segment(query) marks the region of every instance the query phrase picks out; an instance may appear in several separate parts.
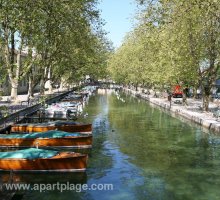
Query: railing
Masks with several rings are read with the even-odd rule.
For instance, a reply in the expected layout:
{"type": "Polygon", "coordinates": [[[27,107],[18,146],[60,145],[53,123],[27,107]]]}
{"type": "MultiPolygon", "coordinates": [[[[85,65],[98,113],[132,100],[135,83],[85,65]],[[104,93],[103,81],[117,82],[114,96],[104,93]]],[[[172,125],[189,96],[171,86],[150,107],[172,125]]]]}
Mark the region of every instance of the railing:
{"type": "MultiPolygon", "coordinates": [[[[9,115],[9,116],[1,118],[0,121],[0,132],[4,131],[5,130],[10,127],[10,125],[14,124],[15,123],[20,121],[25,118],[25,116],[32,114],[41,108],[43,105],[42,103],[38,103],[38,104],[31,106],[16,112],[9,115]]],[[[54,102],[58,101],[64,97],[68,94],[74,91],[72,90],[58,95],[57,96],[46,99],[45,102],[46,104],[50,104],[54,102]]]]}

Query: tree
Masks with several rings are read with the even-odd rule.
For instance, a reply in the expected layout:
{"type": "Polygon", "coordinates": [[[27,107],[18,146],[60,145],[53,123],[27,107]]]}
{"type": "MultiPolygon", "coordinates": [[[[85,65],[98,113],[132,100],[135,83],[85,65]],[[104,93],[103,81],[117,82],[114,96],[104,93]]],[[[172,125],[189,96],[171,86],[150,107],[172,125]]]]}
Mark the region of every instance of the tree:
{"type": "Polygon", "coordinates": [[[69,82],[74,81],[79,81],[88,73],[94,76],[105,73],[104,68],[106,61],[106,57],[109,51],[107,42],[103,40],[103,34],[101,30],[102,23],[99,17],[99,13],[96,7],[97,2],[93,0],[62,1],[58,0],[41,1],[13,0],[8,1],[2,0],[0,10],[0,17],[1,25],[0,30],[1,34],[0,39],[2,50],[2,59],[8,74],[11,85],[11,97],[16,99],[19,80],[23,78],[29,77],[29,95],[33,95],[33,89],[40,82],[40,93],[44,93],[44,87],[47,80],[50,84],[51,89],[53,80],[57,80],[57,77],[62,77],[62,79],[68,79],[69,82]],[[26,49],[25,59],[21,60],[21,56],[26,49]],[[17,59],[14,58],[17,54],[17,59]]]}
{"type": "Polygon", "coordinates": [[[209,1],[173,0],[140,0],[136,1],[142,5],[139,19],[134,30],[130,32],[127,38],[111,60],[109,65],[113,78],[118,79],[119,75],[124,78],[123,82],[147,82],[147,85],[156,85],[162,87],[165,85],[173,85],[177,84],[186,85],[190,85],[195,87],[202,87],[203,95],[203,110],[208,111],[210,91],[215,80],[219,69],[219,45],[220,37],[219,33],[220,5],[217,1],[207,0],[209,1]],[[118,73],[119,69],[122,65],[122,61],[125,70],[118,73]]]}

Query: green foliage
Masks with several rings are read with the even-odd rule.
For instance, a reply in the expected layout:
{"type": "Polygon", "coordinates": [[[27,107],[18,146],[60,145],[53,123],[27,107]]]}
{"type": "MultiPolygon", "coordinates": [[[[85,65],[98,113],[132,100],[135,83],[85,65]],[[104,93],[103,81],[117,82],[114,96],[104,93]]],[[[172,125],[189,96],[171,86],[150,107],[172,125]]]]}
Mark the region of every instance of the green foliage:
{"type": "Polygon", "coordinates": [[[11,84],[19,77],[20,79],[25,78],[27,74],[35,76],[35,80],[39,82],[41,78],[46,82],[47,78],[47,74],[50,70],[52,76],[51,79],[57,82],[61,77],[67,80],[67,82],[75,82],[83,79],[85,75],[90,75],[95,78],[102,77],[105,73],[107,56],[110,49],[109,43],[104,36],[105,34],[102,30],[103,23],[99,17],[99,12],[96,7],[98,1],[94,0],[85,0],[67,1],[53,0],[45,1],[41,0],[37,1],[19,0],[2,0],[0,10],[0,48],[0,56],[2,60],[1,66],[5,65],[11,84]],[[22,64],[22,68],[16,71],[17,67],[16,61],[13,57],[13,48],[26,48],[27,54],[25,59],[22,64]],[[39,70],[32,73],[34,67],[39,70]]]}
{"type": "Polygon", "coordinates": [[[3,117],[7,117],[9,114],[9,110],[7,106],[0,106],[0,115],[3,117]]]}
{"type": "Polygon", "coordinates": [[[139,14],[139,20],[134,30],[129,33],[123,44],[114,54],[109,61],[109,70],[112,76],[116,81],[126,83],[141,83],[153,85],[174,85],[177,83],[198,87],[200,85],[204,90],[209,91],[203,95],[208,95],[212,85],[216,78],[220,65],[220,25],[219,21],[220,17],[220,4],[218,1],[208,0],[197,1],[189,0],[147,0],[145,1],[137,1],[143,5],[139,14]]]}

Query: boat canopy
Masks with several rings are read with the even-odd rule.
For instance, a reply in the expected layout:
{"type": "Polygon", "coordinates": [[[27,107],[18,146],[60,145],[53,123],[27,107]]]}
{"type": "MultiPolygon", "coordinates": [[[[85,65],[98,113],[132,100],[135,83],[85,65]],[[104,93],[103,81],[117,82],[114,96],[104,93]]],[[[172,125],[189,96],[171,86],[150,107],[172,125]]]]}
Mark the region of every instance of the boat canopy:
{"type": "Polygon", "coordinates": [[[7,152],[0,152],[0,159],[32,159],[45,158],[49,158],[53,157],[59,153],[60,152],[52,150],[48,150],[33,148],[30,148],[22,150],[7,152]]]}

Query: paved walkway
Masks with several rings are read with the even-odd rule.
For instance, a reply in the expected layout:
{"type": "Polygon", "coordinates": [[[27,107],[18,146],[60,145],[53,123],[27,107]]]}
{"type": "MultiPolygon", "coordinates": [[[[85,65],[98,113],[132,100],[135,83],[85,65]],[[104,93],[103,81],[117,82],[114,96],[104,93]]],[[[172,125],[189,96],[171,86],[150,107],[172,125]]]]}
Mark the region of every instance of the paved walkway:
{"type": "MultiPolygon", "coordinates": [[[[28,104],[28,96],[27,94],[23,95],[18,95],[18,97],[16,101],[10,101],[10,96],[3,96],[0,98],[2,98],[0,102],[0,109],[3,115],[5,116],[11,114],[20,110],[36,104],[39,103],[40,97],[41,97],[39,93],[34,93],[34,100],[33,98],[30,102],[30,104],[28,104]]],[[[54,95],[58,93],[58,92],[61,93],[65,91],[67,91],[67,89],[60,90],[56,89],[54,89],[52,93],[50,93],[47,91],[45,92],[45,96],[54,95]]]]}
{"type": "Polygon", "coordinates": [[[163,97],[157,98],[153,97],[153,95],[148,95],[126,88],[124,88],[126,91],[132,93],[132,94],[140,97],[141,98],[148,100],[148,101],[169,111],[184,117],[200,125],[216,132],[220,133],[220,114],[218,118],[215,114],[218,113],[220,103],[218,99],[214,102],[210,102],[209,110],[211,110],[208,112],[202,111],[202,100],[192,99],[187,99],[188,103],[188,105],[179,104],[174,102],[174,98],[172,98],[171,108],[167,97],[163,97]]]}

